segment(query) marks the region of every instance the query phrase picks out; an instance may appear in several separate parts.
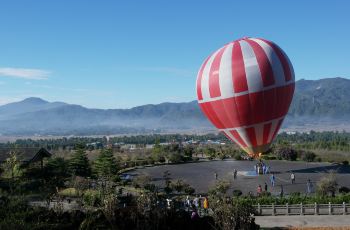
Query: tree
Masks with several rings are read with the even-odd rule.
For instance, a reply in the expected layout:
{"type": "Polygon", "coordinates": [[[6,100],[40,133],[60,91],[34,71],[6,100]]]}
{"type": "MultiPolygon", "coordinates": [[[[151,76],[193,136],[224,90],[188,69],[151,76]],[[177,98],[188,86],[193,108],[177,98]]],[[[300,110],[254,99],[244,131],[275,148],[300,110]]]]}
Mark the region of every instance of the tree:
{"type": "Polygon", "coordinates": [[[163,172],[163,178],[165,182],[165,185],[164,190],[166,194],[170,194],[172,191],[170,176],[171,175],[169,171],[167,170],[163,172]]]}
{"type": "Polygon", "coordinates": [[[9,187],[11,192],[12,193],[17,181],[16,179],[21,176],[22,176],[23,172],[23,171],[21,168],[21,164],[17,157],[17,155],[15,151],[11,151],[9,156],[6,160],[2,165],[2,174],[3,176],[8,178],[9,183],[9,187]]]}
{"type": "Polygon", "coordinates": [[[301,157],[303,161],[312,162],[315,160],[316,156],[316,154],[310,151],[306,151],[306,152],[303,151],[301,155],[301,157]]]}
{"type": "Polygon", "coordinates": [[[152,157],[155,162],[165,162],[165,157],[163,152],[164,150],[160,144],[159,140],[156,140],[155,144],[152,150],[152,157]]]}
{"type": "Polygon", "coordinates": [[[72,174],[76,176],[78,176],[85,177],[90,176],[91,172],[89,161],[84,149],[82,148],[77,148],[75,151],[75,152],[69,162],[69,168],[72,174]]]}
{"type": "Polygon", "coordinates": [[[252,214],[256,213],[255,212],[255,208],[250,204],[241,202],[237,199],[233,198],[224,198],[210,197],[210,202],[213,212],[213,216],[215,223],[219,228],[224,230],[239,229],[248,230],[255,229],[259,229],[259,226],[255,224],[255,220],[252,214]]]}
{"type": "Polygon", "coordinates": [[[4,177],[7,177],[13,179],[22,175],[21,164],[17,157],[17,155],[15,151],[11,151],[8,158],[6,160],[2,165],[3,173],[2,173],[4,177]]]}
{"type": "Polygon", "coordinates": [[[333,171],[328,174],[328,175],[324,177],[318,182],[317,187],[317,193],[322,196],[325,196],[329,194],[334,197],[338,187],[338,184],[336,178],[336,173],[333,171]]]}
{"type": "Polygon", "coordinates": [[[188,145],[182,150],[184,151],[184,155],[186,160],[192,160],[192,156],[194,153],[194,147],[190,145],[188,145]]]}
{"type": "Polygon", "coordinates": [[[213,196],[217,196],[221,197],[225,196],[225,195],[230,187],[230,182],[226,180],[218,180],[215,185],[211,188],[210,187],[209,193],[213,195],[213,196]]]}
{"type": "Polygon", "coordinates": [[[101,177],[111,177],[117,173],[118,169],[116,160],[111,149],[103,149],[97,158],[94,163],[94,168],[97,175],[101,177]]]}
{"type": "Polygon", "coordinates": [[[297,158],[297,152],[292,148],[287,146],[283,146],[275,150],[276,157],[281,160],[281,159],[286,160],[295,161],[297,158]]]}

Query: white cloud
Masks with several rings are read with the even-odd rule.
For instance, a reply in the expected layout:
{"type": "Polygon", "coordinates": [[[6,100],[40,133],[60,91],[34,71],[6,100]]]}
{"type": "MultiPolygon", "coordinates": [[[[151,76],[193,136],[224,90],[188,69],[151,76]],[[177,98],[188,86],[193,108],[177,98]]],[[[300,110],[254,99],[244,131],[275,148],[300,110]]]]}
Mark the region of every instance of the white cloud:
{"type": "Polygon", "coordinates": [[[8,97],[4,97],[0,96],[0,106],[3,105],[14,102],[19,101],[19,99],[15,97],[14,98],[8,97]]]}
{"type": "Polygon", "coordinates": [[[32,69],[20,68],[0,67],[0,76],[11,77],[27,79],[36,80],[43,80],[48,79],[48,77],[50,73],[49,71],[40,69],[32,69]]]}

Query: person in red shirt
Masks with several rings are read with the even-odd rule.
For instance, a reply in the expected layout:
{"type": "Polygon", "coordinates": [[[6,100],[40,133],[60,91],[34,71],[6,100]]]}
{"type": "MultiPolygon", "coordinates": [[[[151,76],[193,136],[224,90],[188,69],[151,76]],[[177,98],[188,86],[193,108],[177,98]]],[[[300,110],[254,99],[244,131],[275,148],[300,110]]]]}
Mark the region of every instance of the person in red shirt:
{"type": "Polygon", "coordinates": [[[260,184],[259,183],[257,190],[257,195],[261,195],[262,191],[262,188],[260,184]]]}

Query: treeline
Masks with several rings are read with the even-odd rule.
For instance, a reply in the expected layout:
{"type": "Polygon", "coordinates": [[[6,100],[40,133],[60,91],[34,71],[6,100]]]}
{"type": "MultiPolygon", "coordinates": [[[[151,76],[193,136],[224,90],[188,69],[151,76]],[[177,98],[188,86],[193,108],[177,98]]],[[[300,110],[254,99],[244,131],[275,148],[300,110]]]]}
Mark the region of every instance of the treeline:
{"type": "Polygon", "coordinates": [[[181,134],[154,134],[150,135],[146,135],[124,136],[113,137],[107,138],[106,136],[102,137],[71,137],[69,138],[65,137],[61,138],[45,139],[19,139],[13,142],[1,143],[0,147],[44,147],[49,150],[68,149],[74,149],[75,145],[100,142],[105,146],[108,144],[120,143],[129,144],[143,145],[150,144],[155,144],[157,141],[161,143],[183,142],[192,140],[195,141],[202,141],[211,140],[216,141],[229,142],[226,137],[222,134],[191,135],[181,134]]]}
{"type": "Polygon", "coordinates": [[[318,132],[312,131],[309,133],[299,133],[291,134],[283,133],[279,134],[276,140],[276,145],[290,144],[297,148],[302,149],[320,149],[333,150],[346,151],[350,151],[350,133],[344,132],[318,132]]]}
{"type": "MultiPolygon", "coordinates": [[[[84,144],[100,142],[104,146],[111,144],[119,143],[130,144],[135,144],[139,146],[143,146],[149,144],[155,144],[156,142],[165,143],[179,143],[193,140],[200,142],[209,140],[227,143],[231,142],[221,133],[219,134],[194,135],[178,134],[159,134],[145,135],[125,136],[109,137],[111,138],[103,137],[80,137],[45,139],[40,139],[36,140],[30,139],[20,139],[13,142],[9,142],[0,144],[0,147],[44,147],[49,150],[60,150],[73,149],[78,144],[84,144]]],[[[312,131],[308,133],[299,133],[289,134],[285,132],[279,134],[276,139],[275,144],[278,146],[287,144],[299,149],[321,149],[345,151],[350,151],[350,133],[344,132],[318,132],[312,131]]]]}

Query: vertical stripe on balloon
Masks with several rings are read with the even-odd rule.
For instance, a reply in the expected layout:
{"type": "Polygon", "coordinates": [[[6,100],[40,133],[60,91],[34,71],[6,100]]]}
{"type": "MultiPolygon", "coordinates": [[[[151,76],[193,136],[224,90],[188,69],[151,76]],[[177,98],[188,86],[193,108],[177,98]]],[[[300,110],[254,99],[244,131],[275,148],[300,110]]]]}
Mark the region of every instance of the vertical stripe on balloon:
{"type": "Polygon", "coordinates": [[[272,140],[270,141],[274,140],[274,139],[276,136],[280,128],[283,121],[283,118],[279,120],[275,129],[274,133],[272,137],[272,140]]]}
{"type": "Polygon", "coordinates": [[[230,132],[234,138],[238,143],[244,147],[247,147],[247,143],[242,139],[239,133],[235,130],[231,130],[230,132]]]}
{"type": "Polygon", "coordinates": [[[250,40],[254,41],[260,45],[264,51],[269,61],[272,68],[273,73],[275,78],[275,86],[278,87],[285,85],[286,82],[285,79],[283,67],[281,62],[275,51],[274,51],[272,47],[265,42],[259,39],[252,38],[250,40]]]}
{"type": "Polygon", "coordinates": [[[202,90],[202,86],[201,86],[202,84],[203,70],[207,63],[210,57],[210,55],[204,62],[201,67],[198,74],[197,79],[197,94],[198,100],[202,100],[203,99],[202,90]]]}
{"type": "Polygon", "coordinates": [[[275,79],[270,62],[269,62],[267,57],[263,49],[259,44],[252,40],[246,39],[248,40],[245,40],[252,48],[255,54],[257,62],[259,66],[260,71],[264,87],[267,87],[272,85],[275,83],[275,79]]]}
{"type": "Polygon", "coordinates": [[[250,128],[246,128],[245,130],[252,146],[257,146],[257,141],[256,137],[255,128],[253,127],[248,127],[250,128]]]}
{"type": "Polygon", "coordinates": [[[209,75],[211,66],[214,59],[217,54],[222,48],[220,49],[210,56],[205,66],[204,67],[202,77],[202,81],[201,85],[202,95],[204,100],[212,98],[210,97],[209,86],[209,75]]]}
{"type": "Polygon", "coordinates": [[[232,66],[231,57],[232,53],[233,43],[229,43],[222,56],[219,71],[219,80],[221,95],[224,98],[234,97],[233,81],[232,76],[232,69],[231,64],[232,66]]]}
{"type": "Polygon", "coordinates": [[[264,124],[263,139],[263,144],[267,144],[268,142],[268,140],[271,128],[271,122],[264,124]]]}
{"type": "Polygon", "coordinates": [[[242,54],[244,62],[244,66],[245,70],[249,93],[258,92],[263,88],[263,84],[257,59],[254,52],[252,48],[246,41],[242,40],[238,42],[241,46],[242,54]]]}
{"type": "Polygon", "coordinates": [[[259,146],[264,144],[263,141],[263,140],[264,124],[256,124],[258,125],[254,125],[256,137],[258,147],[259,146]]]}
{"type": "Polygon", "coordinates": [[[224,127],[224,126],[221,121],[216,112],[212,107],[211,103],[209,102],[205,103],[200,104],[202,109],[204,110],[202,111],[207,111],[208,114],[210,114],[211,120],[215,127],[219,129],[225,128],[224,127]]]}
{"type": "Polygon", "coordinates": [[[232,51],[232,73],[233,85],[235,93],[237,93],[244,92],[248,90],[248,88],[245,70],[243,58],[240,44],[239,42],[235,42],[232,51]]]}
{"type": "Polygon", "coordinates": [[[222,55],[226,48],[226,46],[220,50],[215,56],[210,68],[209,75],[209,88],[210,98],[222,96],[221,95],[219,80],[219,72],[222,55]]]}
{"type": "Polygon", "coordinates": [[[292,79],[290,65],[289,67],[288,59],[280,48],[274,43],[270,41],[263,39],[259,39],[262,40],[271,46],[274,50],[278,56],[282,64],[284,71],[285,80],[288,81],[292,79]]]}

